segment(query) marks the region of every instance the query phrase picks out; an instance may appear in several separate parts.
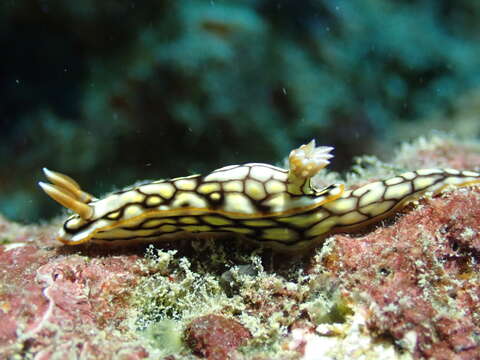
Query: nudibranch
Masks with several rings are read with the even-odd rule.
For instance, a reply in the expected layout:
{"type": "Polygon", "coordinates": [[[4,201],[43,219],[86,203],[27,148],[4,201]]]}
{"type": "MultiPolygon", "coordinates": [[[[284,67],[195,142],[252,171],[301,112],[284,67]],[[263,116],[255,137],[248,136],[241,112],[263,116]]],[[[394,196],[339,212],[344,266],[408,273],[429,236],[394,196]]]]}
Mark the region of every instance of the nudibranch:
{"type": "Polygon", "coordinates": [[[427,192],[437,193],[447,186],[466,186],[480,183],[480,173],[450,169],[424,169],[408,172],[385,180],[373,182],[355,189],[346,190],[343,184],[333,184],[323,188],[313,187],[312,178],[330,162],[332,147],[316,147],[313,139],[309,144],[303,145],[289,153],[289,170],[262,163],[251,163],[223,167],[205,175],[195,175],[165,180],[159,180],[118,191],[99,199],[83,191],[73,178],[44,168],[45,175],[52,184],[40,182],[41,188],[52,198],[74,212],[65,222],[59,232],[58,239],[65,244],[74,245],[87,242],[118,243],[140,240],[173,240],[180,237],[205,235],[212,237],[223,234],[232,234],[267,246],[281,249],[306,248],[319,243],[327,236],[333,233],[353,231],[393,214],[396,210],[427,192]]]}

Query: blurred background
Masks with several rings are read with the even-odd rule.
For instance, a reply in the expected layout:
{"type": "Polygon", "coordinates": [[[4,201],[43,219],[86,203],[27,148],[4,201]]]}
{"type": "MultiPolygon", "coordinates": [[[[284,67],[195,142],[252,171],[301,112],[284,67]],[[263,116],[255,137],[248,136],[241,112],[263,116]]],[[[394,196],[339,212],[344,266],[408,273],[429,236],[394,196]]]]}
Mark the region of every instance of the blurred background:
{"type": "Polygon", "coordinates": [[[60,207],[41,192],[36,183],[43,178],[40,168],[44,166],[71,175],[88,191],[97,195],[129,185],[139,180],[166,178],[205,172],[226,165],[245,162],[263,162],[279,164],[291,149],[314,138],[319,144],[336,146],[332,169],[340,171],[350,167],[354,155],[375,154],[385,158],[399,142],[436,130],[451,131],[465,137],[480,138],[480,2],[468,0],[422,0],[418,1],[362,0],[230,0],[157,0],[153,1],[95,0],[1,0],[0,8],[0,213],[12,220],[30,222],[49,218],[61,212],[60,207]]]}

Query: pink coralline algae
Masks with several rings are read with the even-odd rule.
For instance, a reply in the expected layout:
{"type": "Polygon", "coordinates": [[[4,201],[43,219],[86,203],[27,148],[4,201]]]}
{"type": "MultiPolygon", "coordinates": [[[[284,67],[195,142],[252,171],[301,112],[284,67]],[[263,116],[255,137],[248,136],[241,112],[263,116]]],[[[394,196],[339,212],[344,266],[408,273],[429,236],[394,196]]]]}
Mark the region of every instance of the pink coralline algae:
{"type": "Polygon", "coordinates": [[[216,315],[207,315],[202,317],[197,318],[188,325],[186,332],[186,341],[194,352],[201,355],[209,360],[220,360],[227,359],[231,352],[251,337],[249,331],[237,321],[216,315]]]}
{"type": "Polygon", "coordinates": [[[480,296],[480,188],[471,189],[458,189],[434,198],[422,200],[415,210],[408,210],[391,225],[380,227],[367,235],[355,237],[348,235],[337,235],[335,248],[326,264],[335,275],[342,278],[351,295],[359,296],[360,302],[369,312],[368,328],[375,336],[390,337],[402,348],[403,339],[409,334],[416,340],[413,352],[414,356],[441,359],[471,359],[480,358],[480,304],[478,300],[480,296]]]}
{"type": "Polygon", "coordinates": [[[136,256],[86,258],[75,254],[61,254],[60,247],[47,246],[51,238],[42,243],[42,229],[31,227],[27,233],[23,232],[21,237],[14,237],[19,229],[12,229],[15,225],[1,219],[2,234],[9,234],[9,240],[7,244],[0,246],[1,282],[0,305],[0,353],[4,357],[34,354],[36,359],[49,359],[54,355],[58,358],[80,358],[84,356],[95,358],[141,359],[148,355],[141,345],[122,336],[122,323],[126,318],[125,307],[129,290],[135,283],[135,264],[136,256]]]}

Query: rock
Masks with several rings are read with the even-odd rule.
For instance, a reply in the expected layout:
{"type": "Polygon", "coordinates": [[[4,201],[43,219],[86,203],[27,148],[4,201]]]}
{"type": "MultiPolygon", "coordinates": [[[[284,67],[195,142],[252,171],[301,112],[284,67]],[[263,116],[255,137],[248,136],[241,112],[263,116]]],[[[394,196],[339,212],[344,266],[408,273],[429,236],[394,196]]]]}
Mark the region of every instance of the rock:
{"type": "Polygon", "coordinates": [[[246,328],[236,321],[222,316],[209,314],[205,316],[200,317],[192,321],[188,326],[186,330],[186,341],[192,350],[196,353],[201,355],[209,360],[220,360],[227,359],[230,353],[251,337],[250,333],[246,328]]]}

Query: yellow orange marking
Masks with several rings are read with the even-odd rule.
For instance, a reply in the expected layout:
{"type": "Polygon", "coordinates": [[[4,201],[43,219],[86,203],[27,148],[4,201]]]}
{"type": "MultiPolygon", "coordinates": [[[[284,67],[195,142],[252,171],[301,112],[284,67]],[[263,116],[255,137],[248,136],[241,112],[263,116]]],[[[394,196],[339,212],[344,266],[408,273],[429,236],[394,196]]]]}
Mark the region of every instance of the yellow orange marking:
{"type": "Polygon", "coordinates": [[[184,225],[186,226],[181,226],[181,229],[185,231],[192,232],[206,232],[214,230],[210,227],[206,225],[184,225]]]}
{"type": "Polygon", "coordinates": [[[164,225],[160,227],[159,230],[165,232],[172,232],[178,229],[177,228],[175,225],[164,225]]]}
{"type": "Polygon", "coordinates": [[[233,193],[225,194],[225,205],[224,209],[228,212],[237,212],[245,214],[252,214],[255,212],[249,200],[245,195],[241,194],[233,193]]]}
{"type": "Polygon", "coordinates": [[[116,211],[112,213],[107,216],[108,219],[112,220],[116,220],[120,214],[120,211],[116,211]]]}
{"type": "Polygon", "coordinates": [[[382,201],[384,202],[371,204],[370,205],[360,208],[360,209],[363,213],[367,214],[372,217],[380,215],[385,213],[393,207],[395,203],[395,201],[382,201]]]}
{"type": "Polygon", "coordinates": [[[327,203],[323,206],[327,209],[336,213],[345,213],[351,211],[356,208],[357,202],[357,198],[353,198],[352,197],[348,198],[341,198],[333,202],[327,203]]]}
{"type": "Polygon", "coordinates": [[[367,205],[381,200],[384,192],[385,188],[381,183],[375,182],[369,189],[371,190],[370,191],[361,196],[359,202],[359,206],[362,207],[367,205]]]}
{"type": "Polygon", "coordinates": [[[384,197],[386,200],[395,199],[400,199],[412,193],[412,186],[410,182],[406,182],[408,183],[403,183],[391,186],[386,189],[384,197]]]}
{"type": "Polygon", "coordinates": [[[183,224],[197,224],[198,222],[197,218],[191,216],[189,217],[180,217],[178,221],[183,224]]]}
{"type": "Polygon", "coordinates": [[[245,235],[254,233],[252,232],[254,231],[248,228],[230,227],[220,227],[219,230],[227,231],[241,234],[245,234],[245,235]]]}
{"type": "Polygon", "coordinates": [[[433,184],[438,178],[434,177],[421,177],[417,178],[413,181],[415,189],[416,190],[420,190],[425,188],[433,184]]]}
{"type": "Polygon", "coordinates": [[[245,193],[252,198],[256,200],[260,200],[263,199],[266,195],[266,193],[262,184],[263,183],[261,183],[255,180],[249,179],[245,181],[245,193]]]}
{"type": "Polygon", "coordinates": [[[203,216],[202,219],[209,224],[214,225],[232,225],[233,223],[233,222],[225,218],[213,216],[203,216]]]}
{"type": "Polygon", "coordinates": [[[144,224],[143,222],[142,227],[147,228],[154,228],[160,226],[158,225],[167,224],[175,224],[175,221],[172,219],[165,218],[167,219],[155,219],[147,220],[144,224]]]}
{"type": "Polygon", "coordinates": [[[175,182],[175,186],[180,190],[194,190],[196,186],[196,181],[188,179],[180,179],[175,182]]]}
{"type": "Polygon", "coordinates": [[[254,227],[260,227],[273,226],[277,224],[274,221],[270,220],[246,220],[242,222],[244,225],[254,227]]]}
{"type": "Polygon", "coordinates": [[[328,212],[323,210],[319,210],[311,214],[305,215],[300,215],[287,217],[283,217],[277,218],[277,221],[290,224],[295,225],[299,227],[307,227],[329,216],[328,212]]]}
{"type": "Polygon", "coordinates": [[[288,203],[287,197],[283,194],[278,194],[267,200],[263,202],[265,205],[271,207],[274,213],[275,212],[281,212],[285,209],[285,204],[288,203]]]}
{"type": "Polygon", "coordinates": [[[127,203],[134,203],[138,202],[139,203],[144,201],[145,197],[145,196],[141,194],[136,191],[132,190],[122,194],[118,195],[117,200],[122,202],[126,204],[127,203]]]}
{"type": "Polygon", "coordinates": [[[171,198],[174,192],[175,192],[175,188],[172,184],[168,183],[150,183],[152,184],[143,185],[138,188],[144,193],[151,195],[159,195],[167,199],[171,198]]]}
{"type": "Polygon", "coordinates": [[[202,194],[207,194],[215,191],[219,191],[220,189],[220,184],[216,182],[212,182],[214,183],[207,183],[203,184],[198,187],[197,192],[201,193],[202,194]]]}
{"type": "Polygon", "coordinates": [[[327,233],[330,229],[336,225],[336,220],[330,217],[313,226],[311,229],[307,230],[306,235],[309,237],[318,236],[327,233]]]}
{"type": "Polygon", "coordinates": [[[207,203],[203,198],[196,194],[192,192],[181,192],[177,193],[172,202],[171,207],[172,208],[184,207],[207,208],[208,204],[207,203]]]}
{"type": "Polygon", "coordinates": [[[287,241],[294,240],[298,238],[298,236],[297,232],[287,228],[268,228],[270,229],[266,229],[262,230],[262,238],[270,240],[287,241]]]}
{"type": "Polygon", "coordinates": [[[286,188],[285,184],[280,181],[272,179],[273,180],[269,180],[265,185],[266,191],[270,194],[278,193],[283,192],[287,189],[286,188]]]}
{"type": "Polygon", "coordinates": [[[217,201],[221,198],[221,194],[217,192],[212,193],[210,194],[210,198],[215,201],[217,201]]]}
{"type": "Polygon", "coordinates": [[[243,184],[242,182],[238,180],[233,180],[235,181],[230,181],[225,183],[222,185],[224,190],[226,191],[237,192],[243,192],[243,184]]]}
{"type": "MultiPolygon", "coordinates": [[[[70,218],[66,220],[67,229],[68,228],[73,230],[81,226],[86,223],[81,219],[82,218],[76,217],[74,218],[70,218]]],[[[119,214],[119,210],[115,213],[119,214]]]]}
{"type": "Polygon", "coordinates": [[[149,206],[155,206],[159,205],[162,201],[162,200],[163,199],[158,196],[157,196],[151,195],[153,196],[149,196],[146,200],[146,205],[149,206]]]}
{"type": "Polygon", "coordinates": [[[362,221],[364,221],[368,219],[369,218],[361,214],[356,211],[353,211],[338,217],[337,221],[339,225],[348,225],[358,223],[362,221]]]}
{"type": "Polygon", "coordinates": [[[125,210],[123,216],[126,219],[128,219],[136,217],[140,215],[144,212],[144,210],[141,206],[137,205],[129,205],[125,210]]]}

